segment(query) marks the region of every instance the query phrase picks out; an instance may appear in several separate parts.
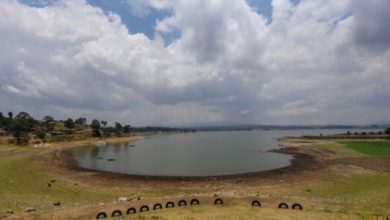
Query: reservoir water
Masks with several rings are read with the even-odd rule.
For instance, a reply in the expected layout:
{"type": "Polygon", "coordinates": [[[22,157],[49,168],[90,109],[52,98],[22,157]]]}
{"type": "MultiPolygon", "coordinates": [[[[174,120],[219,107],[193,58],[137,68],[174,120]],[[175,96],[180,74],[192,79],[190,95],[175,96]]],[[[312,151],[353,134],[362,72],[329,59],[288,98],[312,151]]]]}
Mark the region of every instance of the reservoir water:
{"type": "Polygon", "coordinates": [[[106,146],[93,146],[75,149],[71,152],[81,167],[96,170],[135,175],[156,176],[184,176],[189,177],[230,175],[263,171],[281,168],[290,165],[293,157],[289,155],[271,152],[269,150],[278,149],[278,141],[274,138],[285,136],[299,136],[305,134],[328,134],[345,133],[347,130],[340,130],[333,129],[329,130],[280,130],[236,131],[200,132],[180,134],[158,135],[147,137],[134,143],[109,144],[106,146]]]}

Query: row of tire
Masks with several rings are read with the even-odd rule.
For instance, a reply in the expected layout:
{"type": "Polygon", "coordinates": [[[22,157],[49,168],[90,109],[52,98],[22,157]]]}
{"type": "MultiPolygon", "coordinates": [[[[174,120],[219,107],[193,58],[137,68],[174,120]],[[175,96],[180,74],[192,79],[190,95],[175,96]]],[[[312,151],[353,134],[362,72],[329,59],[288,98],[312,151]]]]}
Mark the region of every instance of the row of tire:
{"type": "MultiPolygon", "coordinates": [[[[129,207],[126,212],[126,215],[135,214],[137,213],[137,209],[133,207],[129,207]]],[[[112,212],[111,217],[118,217],[123,215],[122,211],[118,209],[112,212]]],[[[107,213],[103,212],[99,212],[97,215],[96,219],[103,219],[108,217],[107,213]]],[[[150,210],[149,206],[145,205],[143,205],[139,208],[139,212],[145,212],[150,211],[150,210]]],[[[154,203],[152,210],[158,210],[163,208],[163,205],[160,203],[156,203],[155,205],[154,203]]],[[[165,208],[171,208],[175,207],[175,206],[174,202],[170,201],[169,201],[165,204],[165,208]]],[[[189,205],[200,205],[200,203],[198,199],[192,199],[189,203],[189,205]]],[[[214,204],[217,205],[223,205],[224,203],[222,199],[218,198],[214,200],[214,204]]],[[[296,203],[294,203],[291,207],[293,209],[297,209],[302,210],[303,208],[300,204],[296,203]]],[[[289,207],[286,203],[283,202],[279,204],[278,208],[284,209],[288,209],[289,207]]],[[[184,200],[180,200],[177,205],[178,206],[187,206],[187,202],[184,200]]],[[[261,206],[261,203],[257,200],[253,200],[251,204],[253,206],[261,206]]]]}

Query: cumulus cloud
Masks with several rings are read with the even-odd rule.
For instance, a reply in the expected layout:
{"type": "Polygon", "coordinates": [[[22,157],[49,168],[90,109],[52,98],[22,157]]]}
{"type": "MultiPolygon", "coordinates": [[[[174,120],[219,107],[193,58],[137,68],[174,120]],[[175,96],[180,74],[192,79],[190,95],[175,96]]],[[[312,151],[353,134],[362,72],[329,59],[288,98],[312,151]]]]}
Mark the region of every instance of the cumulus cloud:
{"type": "Polygon", "coordinates": [[[174,125],[200,123],[317,123],[366,123],[390,119],[389,103],[383,100],[390,99],[389,76],[390,62],[388,14],[390,8],[386,0],[376,0],[372,2],[345,0],[325,0],[305,1],[294,4],[288,0],[272,0],[272,21],[268,20],[249,6],[245,0],[180,1],[170,0],[127,1],[133,13],[143,17],[151,10],[168,10],[172,12],[169,16],[156,22],[156,39],[150,39],[141,33],[130,34],[118,15],[112,13],[104,13],[102,9],[89,5],[87,1],[64,0],[39,8],[26,5],[14,0],[0,1],[0,49],[3,54],[0,58],[0,83],[2,111],[12,110],[16,111],[27,110],[41,118],[45,114],[64,117],[84,116],[119,120],[138,125],[147,124],[159,124],[174,125]],[[178,32],[180,36],[166,46],[163,35],[178,32]]]}

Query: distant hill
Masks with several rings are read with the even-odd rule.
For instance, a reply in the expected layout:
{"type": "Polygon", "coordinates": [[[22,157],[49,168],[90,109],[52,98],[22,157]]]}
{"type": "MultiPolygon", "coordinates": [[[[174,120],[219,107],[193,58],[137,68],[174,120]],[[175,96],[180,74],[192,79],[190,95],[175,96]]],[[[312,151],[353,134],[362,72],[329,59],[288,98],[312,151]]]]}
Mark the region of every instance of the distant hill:
{"type": "Polygon", "coordinates": [[[192,128],[199,131],[225,131],[248,130],[292,130],[297,129],[295,130],[304,129],[376,129],[376,128],[380,129],[384,129],[390,126],[386,124],[381,125],[379,124],[374,124],[372,125],[226,125],[204,126],[195,126],[190,128],[192,128]]]}

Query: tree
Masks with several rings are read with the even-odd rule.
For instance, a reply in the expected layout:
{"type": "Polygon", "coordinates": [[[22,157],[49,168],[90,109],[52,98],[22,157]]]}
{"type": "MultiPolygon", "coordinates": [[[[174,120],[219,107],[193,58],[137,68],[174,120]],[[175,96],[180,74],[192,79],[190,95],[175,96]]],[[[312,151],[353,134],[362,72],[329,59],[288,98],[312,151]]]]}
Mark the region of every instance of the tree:
{"type": "Polygon", "coordinates": [[[384,130],[385,135],[386,134],[390,134],[390,128],[388,128],[384,130]]]}
{"type": "Polygon", "coordinates": [[[44,118],[43,116],[43,125],[47,133],[48,132],[53,131],[55,126],[55,121],[53,117],[49,116],[45,116],[44,118]]]}
{"type": "Polygon", "coordinates": [[[131,126],[129,125],[125,125],[123,128],[123,132],[125,133],[129,133],[131,130],[131,126]]]}
{"type": "Polygon", "coordinates": [[[46,135],[46,132],[42,130],[37,130],[34,132],[37,137],[42,140],[45,139],[46,135]]]}
{"type": "Polygon", "coordinates": [[[103,120],[100,122],[105,128],[107,124],[107,121],[103,120]]]}
{"type": "Polygon", "coordinates": [[[115,132],[117,133],[121,133],[122,129],[122,125],[118,122],[115,122],[115,132]]]}
{"type": "Polygon", "coordinates": [[[21,145],[28,144],[30,137],[29,139],[28,132],[34,131],[33,130],[38,122],[27,113],[25,112],[21,112],[16,115],[16,116],[14,120],[13,119],[10,126],[11,130],[11,131],[16,141],[16,144],[21,145]]]}
{"type": "Polygon", "coordinates": [[[69,118],[65,121],[64,122],[64,126],[69,129],[75,128],[73,127],[75,126],[74,123],[73,119],[69,118]]]}
{"type": "Polygon", "coordinates": [[[0,127],[3,127],[5,123],[3,122],[5,122],[5,118],[2,112],[0,112],[0,127]]]}
{"type": "Polygon", "coordinates": [[[87,119],[85,117],[81,117],[75,120],[75,124],[78,124],[83,125],[87,124],[87,119]]]}
{"type": "Polygon", "coordinates": [[[13,117],[13,113],[12,112],[8,112],[8,115],[11,120],[13,117]]]}
{"type": "Polygon", "coordinates": [[[99,137],[101,136],[100,129],[101,127],[99,121],[96,119],[95,118],[92,122],[91,126],[92,130],[92,136],[99,137]]]}
{"type": "Polygon", "coordinates": [[[43,117],[43,121],[47,122],[51,122],[55,120],[54,119],[52,116],[47,116],[49,115],[43,117]]]}

